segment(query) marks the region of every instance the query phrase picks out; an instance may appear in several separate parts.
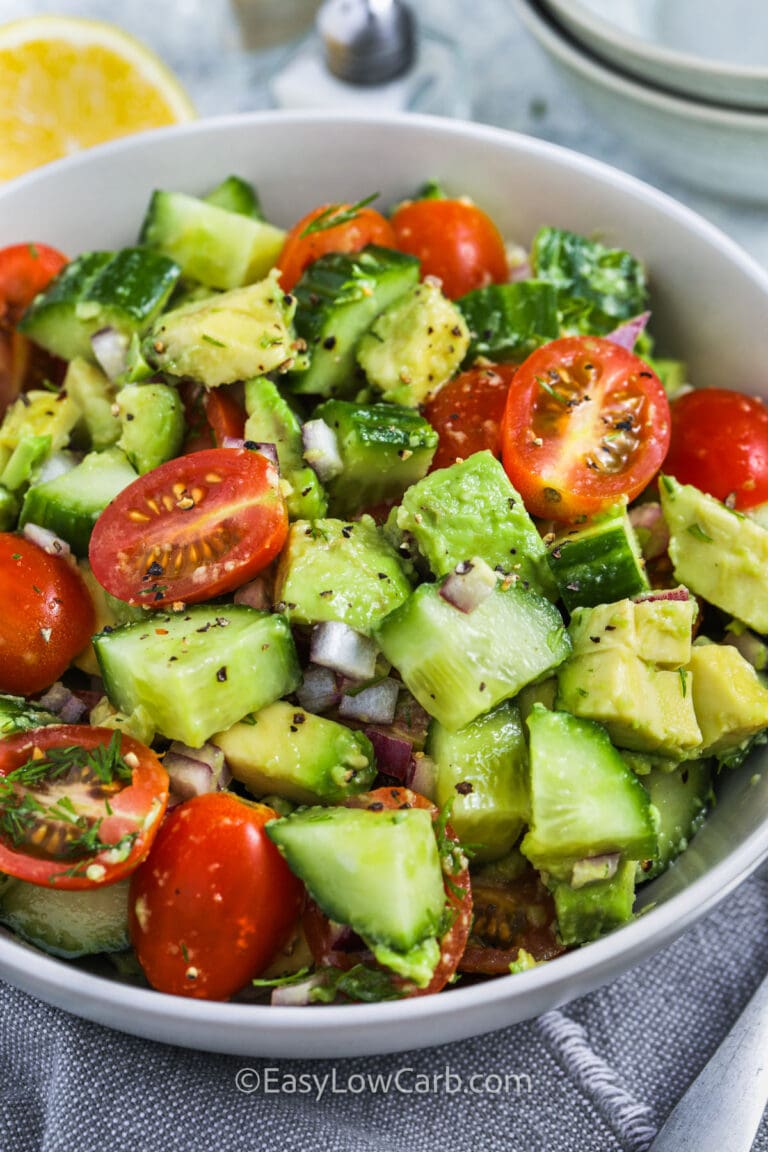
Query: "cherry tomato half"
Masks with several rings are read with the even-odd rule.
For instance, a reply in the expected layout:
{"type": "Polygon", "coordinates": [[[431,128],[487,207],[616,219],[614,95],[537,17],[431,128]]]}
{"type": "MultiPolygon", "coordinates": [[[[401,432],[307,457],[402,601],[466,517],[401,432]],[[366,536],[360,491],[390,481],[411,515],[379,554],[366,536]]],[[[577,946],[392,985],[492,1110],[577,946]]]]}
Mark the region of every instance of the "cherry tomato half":
{"type": "Polygon", "coordinates": [[[75,566],[64,557],[51,554],[24,537],[0,532],[0,691],[28,695],[41,691],[50,686],[66,669],[74,657],[86,647],[95,628],[95,615],[90,595],[75,566]]]}
{"type": "Polygon", "coordinates": [[[175,602],[197,602],[235,589],[266,567],[282,548],[289,526],[276,468],[265,456],[251,450],[216,448],[176,458],[143,475],[123,490],[98,518],[90,541],[89,558],[94,575],[107,591],[130,604],[159,607],[175,602]]]}
{"type": "Polygon", "coordinates": [[[514,364],[472,368],[446,383],[427,403],[424,412],[425,417],[439,435],[439,442],[430,470],[446,467],[479,451],[487,449],[497,456],[501,456],[501,427],[508,391],[516,369],[514,364]]]}
{"type": "Polygon", "coordinates": [[[538,961],[550,960],[566,951],[557,939],[554,901],[537,873],[529,867],[522,874],[514,879],[492,883],[473,883],[473,922],[469,941],[459,964],[459,971],[481,975],[501,975],[509,973],[511,963],[517,960],[521,948],[538,961]]]}
{"type": "Polygon", "coordinates": [[[671,403],[671,443],[663,469],[683,483],[691,484],[723,501],[732,500],[736,509],[748,509],[768,501],[768,408],[761,400],[727,389],[709,388],[689,392],[671,403]]]}
{"type": "MultiPolygon", "coordinates": [[[[412,985],[393,975],[393,984],[415,997],[441,991],[456,972],[468,938],[472,917],[472,894],[468,868],[464,860],[452,874],[445,877],[446,900],[455,915],[451,924],[440,940],[440,959],[429,984],[424,989],[415,989],[412,985]]],[[[376,966],[372,956],[361,940],[359,948],[344,949],[337,945],[338,927],[331,923],[313,901],[308,901],[303,922],[307,941],[317,964],[348,969],[359,963],[376,966]]],[[[346,806],[380,811],[401,809],[406,806],[431,810],[434,820],[439,816],[434,804],[423,796],[403,787],[381,787],[370,792],[348,798],[346,806]]],[[[445,829],[447,837],[456,840],[449,826],[445,829]]]]}
{"type": "Polygon", "coordinates": [[[432,275],[441,279],[443,291],[449,298],[456,299],[474,289],[505,282],[510,275],[504,242],[496,226],[487,214],[467,200],[426,199],[406,202],[391,217],[397,248],[419,258],[423,276],[432,275]]]}
{"type": "Polygon", "coordinates": [[[392,248],[396,247],[393,229],[388,220],[374,209],[367,207],[357,209],[352,217],[336,225],[330,225],[333,217],[350,211],[350,206],[346,204],[334,205],[322,205],[314,209],[298,222],[289,232],[276,265],[282,272],[280,283],[283,291],[290,292],[308,266],[322,256],[332,252],[354,253],[371,244],[392,248]],[[323,228],[304,234],[322,216],[323,228]]]}
{"type": "Polygon", "coordinates": [[[132,872],[145,857],[159,827],[168,801],[168,775],[153,751],[131,737],[111,729],[81,725],[54,725],[14,735],[0,741],[0,871],[41,886],[76,891],[111,884],[132,872]]]}
{"type": "Polygon", "coordinates": [[[590,337],[564,337],[540,347],[519,367],[508,395],[502,433],[504,467],[530,512],[535,516],[566,522],[597,514],[624,496],[631,500],[647,486],[660,467],[669,446],[670,428],[669,405],[661,382],[648,365],[632,353],[606,339],[590,337]]]}
{"type": "Polygon", "coordinates": [[[276,817],[274,810],[223,791],[194,797],[170,811],[147,859],[132,877],[129,902],[130,935],[140,963],[151,985],[162,992],[214,1000],[227,999],[264,970],[287,938],[299,914],[303,889],[263,830],[266,823],[276,817]]]}
{"type": "Polygon", "coordinates": [[[23,243],[0,249],[0,317],[6,313],[11,323],[16,323],[24,310],[38,293],[42,291],[67,262],[67,258],[59,251],[46,245],[33,243],[23,243]]]}

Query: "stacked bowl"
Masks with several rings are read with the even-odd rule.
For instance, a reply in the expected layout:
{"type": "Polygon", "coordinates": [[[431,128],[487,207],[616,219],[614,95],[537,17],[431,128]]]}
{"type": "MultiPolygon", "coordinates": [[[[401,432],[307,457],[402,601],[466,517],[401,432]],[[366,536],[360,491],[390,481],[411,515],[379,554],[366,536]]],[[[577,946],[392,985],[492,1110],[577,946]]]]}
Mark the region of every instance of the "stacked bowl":
{"type": "Polygon", "coordinates": [[[768,203],[768,6],[761,0],[733,0],[728,6],[713,0],[512,0],[520,19],[590,110],[656,167],[685,182],[729,198],[756,203],[768,203]]]}

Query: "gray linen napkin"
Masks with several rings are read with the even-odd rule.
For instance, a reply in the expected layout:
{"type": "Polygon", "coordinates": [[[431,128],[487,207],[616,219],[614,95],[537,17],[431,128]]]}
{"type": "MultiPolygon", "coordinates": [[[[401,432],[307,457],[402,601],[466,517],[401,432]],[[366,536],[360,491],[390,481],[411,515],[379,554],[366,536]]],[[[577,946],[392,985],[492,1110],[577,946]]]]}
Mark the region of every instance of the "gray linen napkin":
{"type": "MultiPolygon", "coordinates": [[[[313,1062],[217,1056],[136,1039],[77,1019],[0,983],[0,1149],[4,1152],[251,1152],[423,1152],[643,1152],[671,1108],[718,1045],[768,968],[768,877],[755,876],[739,888],[722,907],[669,948],[603,990],[527,1024],[457,1044],[378,1058],[313,1062]],[[438,1073],[437,1091],[424,1091],[438,1073]]],[[[754,1150],[768,1152],[768,1123],[764,1123],[754,1150]]]]}

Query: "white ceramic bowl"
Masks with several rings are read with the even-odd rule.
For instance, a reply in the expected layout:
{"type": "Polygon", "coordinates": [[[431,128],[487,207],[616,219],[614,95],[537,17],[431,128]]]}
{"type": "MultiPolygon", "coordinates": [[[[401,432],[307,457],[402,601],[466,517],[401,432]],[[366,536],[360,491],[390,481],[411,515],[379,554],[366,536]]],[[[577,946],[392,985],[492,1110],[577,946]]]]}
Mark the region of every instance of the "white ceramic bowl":
{"type": "MultiPolygon", "coordinates": [[[[202,193],[226,173],[237,172],[257,183],[268,215],[287,225],[320,201],[353,200],[379,189],[384,206],[403,197],[427,178],[439,179],[454,193],[469,193],[492,213],[507,236],[526,244],[543,222],[600,235],[608,242],[626,245],[649,265],[660,349],[686,357],[696,384],[736,383],[768,395],[768,276],[718,230],[663,194],[595,161],[531,139],[483,127],[427,118],[383,119],[264,114],[193,124],[120,142],[59,163],[0,188],[0,245],[22,241],[49,242],[73,254],[87,248],[118,246],[133,241],[151,190],[156,186],[202,193]]],[[[380,1004],[301,1008],[276,1008],[190,1001],[123,984],[48,957],[0,933],[0,975],[41,999],[103,1024],[162,1041],[235,1054],[304,1057],[348,1056],[423,1047],[482,1033],[528,1018],[596,988],[662,948],[720,901],[768,855],[768,774],[757,777],[754,763],[724,781],[721,800],[706,826],[672,870],[644,889],[641,901],[655,905],[639,919],[609,937],[529,972],[414,1000],[380,1004]]]]}
{"type": "Polygon", "coordinates": [[[570,36],[538,0],[510,0],[523,23],[590,110],[650,163],[681,181],[736,200],[758,203],[768,203],[768,112],[748,112],[673,95],[661,89],[635,80],[600,60],[570,36]]]}
{"type": "Polygon", "coordinates": [[[712,103],[762,110],[768,109],[768,6],[757,0],[731,0],[726,5],[720,0],[542,0],[542,4],[579,42],[614,67],[633,75],[637,80],[712,103]]]}

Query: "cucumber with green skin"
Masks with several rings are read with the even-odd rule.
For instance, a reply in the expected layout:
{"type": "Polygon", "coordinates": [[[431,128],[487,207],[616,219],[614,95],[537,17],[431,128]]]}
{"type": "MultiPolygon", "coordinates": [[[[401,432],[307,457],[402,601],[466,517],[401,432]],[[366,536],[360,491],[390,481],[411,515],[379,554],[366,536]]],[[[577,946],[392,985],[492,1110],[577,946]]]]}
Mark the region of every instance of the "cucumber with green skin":
{"type": "Polygon", "coordinates": [[[638,541],[625,510],[621,507],[614,515],[605,517],[584,527],[574,529],[556,538],[548,549],[547,559],[564,604],[569,611],[582,607],[591,607],[630,598],[648,590],[650,586],[645,570],[638,541]]]}
{"type": "Polygon", "coordinates": [[[62,891],[17,880],[0,889],[0,921],[25,940],[53,955],[68,959],[101,953],[125,951],[129,946],[128,915],[129,879],[83,891],[62,891]]]}

